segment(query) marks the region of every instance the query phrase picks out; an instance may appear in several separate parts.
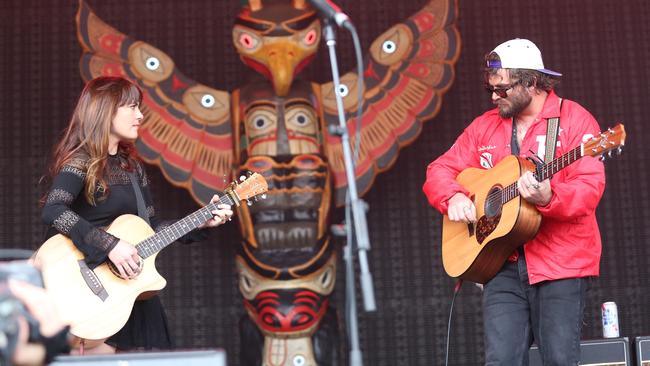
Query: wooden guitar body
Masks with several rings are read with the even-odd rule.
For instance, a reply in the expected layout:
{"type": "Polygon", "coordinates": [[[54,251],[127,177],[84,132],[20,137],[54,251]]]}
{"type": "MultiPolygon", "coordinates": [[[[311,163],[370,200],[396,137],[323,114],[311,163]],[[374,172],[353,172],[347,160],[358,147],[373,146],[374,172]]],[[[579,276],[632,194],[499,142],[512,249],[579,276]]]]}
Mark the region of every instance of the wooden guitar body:
{"type": "Polygon", "coordinates": [[[490,170],[472,168],[466,169],[458,175],[457,181],[468,190],[477,210],[478,223],[468,224],[460,222],[453,222],[445,215],[443,220],[442,243],[442,254],[444,270],[451,276],[479,283],[485,283],[494,276],[517,247],[534,237],[541,223],[541,216],[534,206],[519,196],[502,204],[499,192],[505,187],[517,181],[526,170],[535,171],[534,165],[525,159],[514,156],[508,156],[490,170]]]}
{"type": "Polygon", "coordinates": [[[478,221],[472,224],[450,221],[446,214],[443,219],[442,242],[442,258],[444,268],[448,275],[479,283],[486,283],[495,275],[515,249],[535,236],[541,223],[541,216],[535,206],[520,197],[517,186],[518,179],[527,171],[531,171],[538,182],[542,182],[584,156],[605,158],[605,152],[610,158],[613,152],[620,153],[625,141],[626,134],[623,124],[617,124],[568,151],[561,156],[549,162],[541,163],[537,166],[525,159],[511,155],[505,158],[489,170],[470,168],[463,170],[457,177],[457,182],[469,191],[469,196],[476,208],[478,221]]]}
{"type": "MultiPolygon", "coordinates": [[[[166,281],[157,271],[155,267],[156,253],[144,259],[141,272],[137,278],[128,280],[122,279],[112,271],[106,262],[91,271],[85,268],[84,256],[66,236],[59,234],[46,241],[35,255],[35,262],[41,267],[45,286],[52,295],[57,309],[65,321],[71,323],[71,333],[77,337],[88,340],[104,340],[119,331],[129,318],[135,300],[142,294],[154,293],[165,287],[166,281]]],[[[121,215],[105,231],[130,243],[139,243],[155,233],[140,217],[132,215],[121,215]]]]}
{"type": "Polygon", "coordinates": [[[219,200],[212,202],[182,219],[156,232],[140,217],[132,215],[123,215],[114,220],[106,230],[110,234],[135,245],[140,259],[140,274],[135,279],[122,279],[110,261],[104,263],[92,270],[87,267],[83,255],[69,238],[61,234],[54,236],[45,242],[34,256],[34,263],[41,268],[45,285],[64,321],[70,324],[72,334],[91,346],[100,344],[107,338],[118,332],[127,322],[136,299],[149,297],[166,286],[166,281],[155,269],[155,260],[158,252],[191,231],[199,227],[214,216],[212,212],[218,208],[220,204],[239,205],[242,200],[250,201],[260,195],[263,199],[268,189],[268,184],[260,173],[251,173],[248,178],[242,177],[239,183],[233,182],[229,188],[220,195],[219,200]]]}

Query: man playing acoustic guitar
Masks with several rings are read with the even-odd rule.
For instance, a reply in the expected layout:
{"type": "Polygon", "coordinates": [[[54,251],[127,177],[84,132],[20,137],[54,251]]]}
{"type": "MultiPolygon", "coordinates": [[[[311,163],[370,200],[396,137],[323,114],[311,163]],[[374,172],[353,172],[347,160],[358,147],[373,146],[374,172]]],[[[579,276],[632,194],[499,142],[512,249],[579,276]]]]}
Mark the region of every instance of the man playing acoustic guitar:
{"type": "MultiPolygon", "coordinates": [[[[530,225],[534,229],[531,235],[514,239],[503,260],[489,277],[453,275],[484,283],[483,304],[485,331],[486,365],[528,365],[528,348],[534,340],[539,346],[544,365],[577,365],[580,358],[580,340],[588,278],[599,274],[601,242],[595,211],[605,187],[604,166],[598,159],[588,156],[557,172],[549,179],[536,179],[539,175],[524,168],[517,171],[513,179],[514,195],[520,195],[519,212],[527,210],[534,212],[530,225]]],[[[473,120],[450,149],[428,166],[423,190],[431,205],[447,216],[445,221],[464,228],[465,235],[483,236],[481,222],[492,220],[497,227],[506,219],[506,206],[498,206],[503,200],[498,183],[490,187],[485,204],[477,203],[475,195],[457,181],[459,174],[469,168],[490,170],[510,154],[531,161],[532,170],[580,145],[588,138],[599,135],[599,125],[592,115],[576,102],[560,98],[553,92],[561,74],[544,68],[541,53],[534,43],[524,39],[513,39],[498,46],[486,56],[485,80],[487,89],[496,107],[473,120]]],[[[445,255],[445,234],[443,228],[443,260],[445,255]]]]}

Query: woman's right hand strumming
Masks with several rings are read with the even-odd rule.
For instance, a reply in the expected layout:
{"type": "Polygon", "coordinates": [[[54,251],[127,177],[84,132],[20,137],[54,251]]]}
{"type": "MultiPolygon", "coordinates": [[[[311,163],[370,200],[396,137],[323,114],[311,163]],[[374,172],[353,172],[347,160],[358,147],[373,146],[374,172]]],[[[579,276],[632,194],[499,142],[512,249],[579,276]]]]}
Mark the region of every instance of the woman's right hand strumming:
{"type": "Polygon", "coordinates": [[[109,252],[108,256],[119,272],[121,277],[125,279],[132,279],[138,276],[140,272],[140,268],[139,264],[141,260],[135,247],[129,243],[120,239],[116,246],[109,252]]]}

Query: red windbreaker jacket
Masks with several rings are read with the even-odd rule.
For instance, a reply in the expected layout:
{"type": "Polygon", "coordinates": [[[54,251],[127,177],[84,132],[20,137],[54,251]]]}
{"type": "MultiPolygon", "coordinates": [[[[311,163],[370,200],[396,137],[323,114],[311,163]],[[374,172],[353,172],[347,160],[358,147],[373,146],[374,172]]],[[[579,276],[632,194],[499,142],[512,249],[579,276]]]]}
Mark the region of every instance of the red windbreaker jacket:
{"type": "MultiPolygon", "coordinates": [[[[552,198],[548,205],[538,208],[542,215],[542,223],[536,236],[524,245],[530,285],[547,280],[598,275],[601,252],[601,239],[595,213],[597,205],[603,193],[605,185],[604,165],[598,159],[588,156],[580,159],[557,173],[551,178],[552,198]]],[[[469,193],[454,180],[462,170],[471,167],[490,169],[511,153],[512,119],[502,119],[495,108],[476,118],[464,131],[449,150],[428,166],[423,190],[430,204],[446,215],[449,198],[458,192],[469,193]]],[[[525,157],[533,152],[544,160],[547,122],[549,118],[560,117],[560,127],[555,154],[557,158],[601,131],[594,117],[578,103],[568,100],[563,101],[560,115],[559,97],[551,91],[546,100],[542,111],[526,133],[520,148],[520,156],[525,157]]]]}

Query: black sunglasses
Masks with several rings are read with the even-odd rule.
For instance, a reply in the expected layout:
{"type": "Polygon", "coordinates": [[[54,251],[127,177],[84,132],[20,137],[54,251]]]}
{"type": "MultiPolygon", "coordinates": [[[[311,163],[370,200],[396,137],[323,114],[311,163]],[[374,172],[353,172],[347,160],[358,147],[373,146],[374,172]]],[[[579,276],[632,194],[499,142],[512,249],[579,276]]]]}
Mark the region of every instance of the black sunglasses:
{"type": "Polygon", "coordinates": [[[496,87],[489,85],[489,84],[485,86],[486,91],[490,94],[494,93],[501,98],[507,98],[508,96],[507,92],[513,88],[517,85],[520,84],[520,81],[516,81],[508,86],[496,87]]]}

